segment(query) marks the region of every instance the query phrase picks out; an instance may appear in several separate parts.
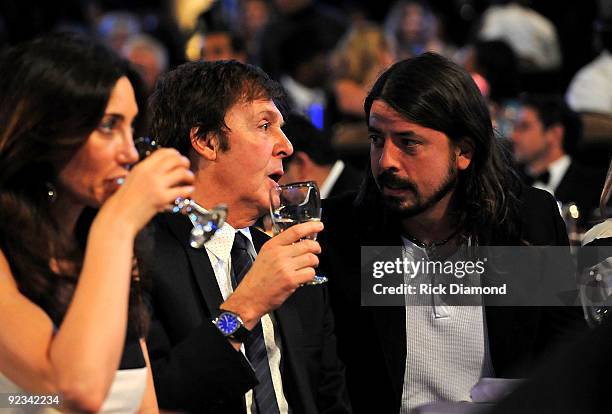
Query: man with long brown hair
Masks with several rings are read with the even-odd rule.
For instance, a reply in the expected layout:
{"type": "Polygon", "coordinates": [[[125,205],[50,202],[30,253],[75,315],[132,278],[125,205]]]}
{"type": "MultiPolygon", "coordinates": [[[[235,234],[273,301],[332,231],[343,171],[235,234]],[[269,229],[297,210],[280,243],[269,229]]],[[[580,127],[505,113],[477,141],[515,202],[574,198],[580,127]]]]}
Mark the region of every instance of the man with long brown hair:
{"type": "Polygon", "coordinates": [[[409,299],[400,306],[369,306],[362,281],[360,301],[358,257],[367,253],[366,246],[401,246],[413,261],[451,258],[473,246],[568,245],[567,236],[554,199],[547,193],[522,186],[512,167],[509,155],[494,134],[486,104],[469,74],[457,65],[436,54],[428,53],[397,63],[380,76],[367,97],[364,106],[369,130],[370,164],[359,194],[329,201],[323,208],[326,228],[321,237],[324,254],[320,264],[327,276],[335,315],[339,355],[347,367],[347,383],[355,412],[406,412],[423,403],[444,400],[469,400],[471,387],[483,376],[521,377],[527,374],[522,367],[529,366],[554,343],[582,323],[579,309],[491,307],[485,298],[476,297],[478,306],[448,306],[433,295],[425,297],[424,306],[405,306],[409,299]]]}

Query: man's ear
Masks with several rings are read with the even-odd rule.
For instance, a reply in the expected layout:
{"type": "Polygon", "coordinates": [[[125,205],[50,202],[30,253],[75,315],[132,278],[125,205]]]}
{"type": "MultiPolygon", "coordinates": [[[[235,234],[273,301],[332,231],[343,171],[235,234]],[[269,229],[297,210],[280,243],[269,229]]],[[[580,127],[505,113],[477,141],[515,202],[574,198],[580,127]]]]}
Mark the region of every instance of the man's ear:
{"type": "Polygon", "coordinates": [[[456,161],[458,170],[466,170],[471,163],[474,153],[475,146],[474,142],[472,138],[466,136],[461,138],[455,147],[456,161]]]}
{"type": "Polygon", "coordinates": [[[192,127],[190,131],[190,140],[192,148],[201,156],[205,159],[211,161],[216,160],[219,149],[219,143],[218,139],[217,134],[213,132],[209,132],[203,137],[199,136],[198,131],[198,127],[192,127]]]}

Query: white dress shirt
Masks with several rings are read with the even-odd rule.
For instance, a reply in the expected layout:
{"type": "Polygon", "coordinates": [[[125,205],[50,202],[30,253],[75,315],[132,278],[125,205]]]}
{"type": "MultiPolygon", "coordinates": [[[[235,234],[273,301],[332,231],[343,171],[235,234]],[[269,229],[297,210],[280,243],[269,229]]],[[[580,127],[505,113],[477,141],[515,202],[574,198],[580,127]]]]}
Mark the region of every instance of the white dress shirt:
{"type": "MultiPolygon", "coordinates": [[[[249,241],[248,250],[254,260],[257,254],[254,248],[249,228],[236,230],[226,222],[204,246],[210,260],[222,296],[225,301],[233,291],[231,279],[231,250],[236,232],[238,231],[245,235],[249,241]]],[[[288,414],[289,410],[287,401],[284,395],[280,370],[281,354],[281,342],[276,323],[271,314],[266,314],[261,318],[264,340],[266,346],[273,384],[281,414],[288,414]]],[[[245,394],[247,414],[253,413],[251,407],[254,403],[252,390],[245,394]]],[[[245,353],[244,344],[240,350],[245,353]]]]}
{"type": "Polygon", "coordinates": [[[345,163],[341,160],[337,160],[330,171],[320,188],[320,198],[322,199],[327,198],[333,187],[340,176],[345,167],[345,163]]]}

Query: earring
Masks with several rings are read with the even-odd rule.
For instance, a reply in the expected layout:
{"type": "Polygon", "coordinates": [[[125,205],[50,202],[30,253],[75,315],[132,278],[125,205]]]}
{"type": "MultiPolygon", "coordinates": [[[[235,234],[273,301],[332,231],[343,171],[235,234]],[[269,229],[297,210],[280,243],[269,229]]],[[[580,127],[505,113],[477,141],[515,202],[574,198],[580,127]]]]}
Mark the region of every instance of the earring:
{"type": "Polygon", "coordinates": [[[54,203],[57,198],[57,191],[55,187],[52,183],[48,182],[44,184],[47,191],[47,197],[50,203],[54,203]]]}

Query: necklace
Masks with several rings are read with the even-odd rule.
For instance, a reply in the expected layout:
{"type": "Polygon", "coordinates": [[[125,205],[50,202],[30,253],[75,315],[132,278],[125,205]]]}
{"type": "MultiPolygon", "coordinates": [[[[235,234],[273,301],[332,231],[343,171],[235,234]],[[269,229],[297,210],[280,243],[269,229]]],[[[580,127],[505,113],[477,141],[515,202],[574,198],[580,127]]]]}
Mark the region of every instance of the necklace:
{"type": "Polygon", "coordinates": [[[439,247],[445,245],[449,241],[455,236],[456,236],[459,231],[458,227],[446,238],[440,241],[436,242],[432,242],[427,244],[408,233],[404,233],[404,236],[409,240],[416,245],[421,248],[428,249],[434,247],[439,247]]]}
{"type": "Polygon", "coordinates": [[[449,242],[450,240],[458,234],[460,228],[456,228],[449,236],[442,240],[437,242],[432,242],[427,244],[413,236],[408,233],[404,233],[404,236],[410,241],[420,248],[424,249],[430,259],[438,258],[437,248],[442,246],[449,242]]]}

